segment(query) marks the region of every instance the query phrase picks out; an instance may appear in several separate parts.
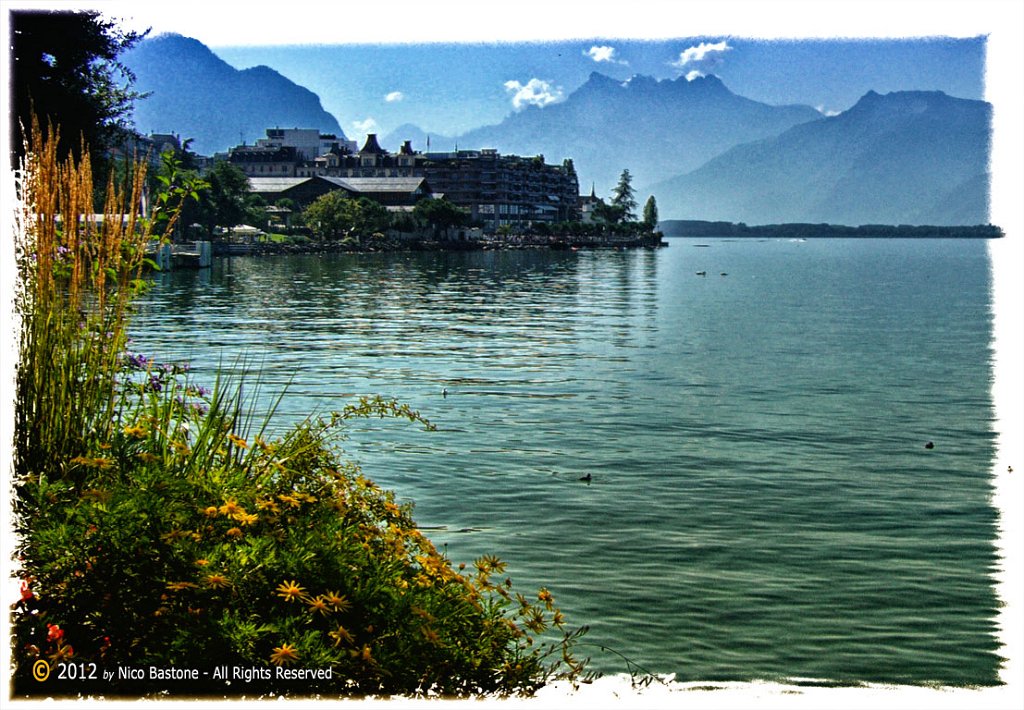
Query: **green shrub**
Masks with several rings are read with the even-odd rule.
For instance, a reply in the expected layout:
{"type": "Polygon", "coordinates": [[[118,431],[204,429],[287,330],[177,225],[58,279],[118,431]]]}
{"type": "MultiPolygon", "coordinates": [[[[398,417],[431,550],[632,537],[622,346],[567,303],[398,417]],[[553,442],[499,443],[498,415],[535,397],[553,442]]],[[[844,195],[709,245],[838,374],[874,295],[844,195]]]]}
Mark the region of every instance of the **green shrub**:
{"type": "MultiPolygon", "coordinates": [[[[547,589],[531,600],[512,591],[501,561],[489,555],[457,570],[415,526],[410,505],[400,505],[341,456],[331,439],[351,416],[389,416],[431,425],[407,407],[389,400],[365,399],[329,417],[308,419],[277,438],[265,437],[272,408],[257,425],[251,400],[242,400],[242,384],[252,390],[251,375],[235,383],[217,381],[211,393],[191,382],[186,365],[164,365],[125,351],[128,311],[149,230],[124,230],[119,242],[100,229],[74,238],[110,242],[105,251],[63,250],[78,218],[59,197],[67,179],[87,179],[89,166],[58,166],[51,153],[45,175],[30,161],[27,216],[21,223],[22,340],[18,373],[15,502],[22,598],[13,608],[14,696],[74,694],[131,695],[159,693],[379,695],[529,693],[553,678],[583,679],[586,668],[570,652],[581,631],[569,632],[547,589]],[[151,678],[149,669],[197,669],[207,674],[188,682],[151,678]],[[99,681],[60,680],[60,663],[100,672],[99,681]],[[250,678],[218,678],[214,668],[250,668],[250,678]],[[45,683],[32,678],[40,661],[54,672],[45,683]],[[144,669],[142,680],[119,677],[124,668],[144,669]],[[54,197],[54,208],[48,214],[36,206],[54,197]],[[319,671],[299,680],[279,676],[319,671]]],[[[164,184],[181,197],[191,191],[170,179],[164,184]]]]}

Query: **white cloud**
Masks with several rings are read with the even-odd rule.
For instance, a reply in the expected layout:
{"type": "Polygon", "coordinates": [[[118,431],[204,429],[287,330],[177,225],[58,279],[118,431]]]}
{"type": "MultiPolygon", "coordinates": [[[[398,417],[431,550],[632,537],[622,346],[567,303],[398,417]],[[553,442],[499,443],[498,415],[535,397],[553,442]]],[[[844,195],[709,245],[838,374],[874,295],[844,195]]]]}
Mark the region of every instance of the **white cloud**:
{"type": "Polygon", "coordinates": [[[350,124],[356,129],[357,133],[374,133],[378,131],[379,127],[376,121],[372,117],[368,117],[361,121],[354,121],[350,124]]]}
{"type": "Polygon", "coordinates": [[[404,100],[404,94],[400,91],[392,91],[385,96],[384,100],[389,103],[398,102],[404,100]]]}
{"type": "Polygon", "coordinates": [[[506,91],[513,94],[512,101],[513,107],[518,110],[527,105],[544,106],[558,101],[564,96],[561,87],[552,86],[549,82],[532,77],[525,85],[515,80],[505,81],[504,86],[506,91]]]}
{"type": "Polygon", "coordinates": [[[680,53],[678,59],[669,63],[669,65],[681,71],[688,70],[687,78],[692,80],[691,76],[696,72],[700,72],[700,77],[706,74],[723,62],[723,54],[732,49],[725,40],[715,43],[702,42],[698,45],[689,47],[680,53]]]}
{"type": "Polygon", "coordinates": [[[588,57],[595,62],[599,63],[603,62],[628,65],[628,61],[616,59],[616,48],[609,46],[593,46],[588,50],[583,52],[584,56],[588,57]]]}
{"type": "Polygon", "coordinates": [[[841,111],[825,109],[824,105],[819,105],[814,107],[818,112],[827,117],[832,117],[840,114],[841,111]]]}
{"type": "Polygon", "coordinates": [[[686,74],[687,81],[693,81],[694,79],[704,77],[705,75],[704,73],[698,70],[692,70],[686,74]]]}

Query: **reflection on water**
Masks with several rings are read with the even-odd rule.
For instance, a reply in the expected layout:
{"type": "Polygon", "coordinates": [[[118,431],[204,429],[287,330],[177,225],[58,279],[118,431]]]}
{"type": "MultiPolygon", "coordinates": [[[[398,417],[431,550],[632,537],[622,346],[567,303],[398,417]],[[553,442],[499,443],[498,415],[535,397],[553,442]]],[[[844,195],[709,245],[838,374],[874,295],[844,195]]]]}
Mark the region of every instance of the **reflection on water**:
{"type": "Polygon", "coordinates": [[[943,240],[704,241],[676,240],[663,251],[554,252],[536,251],[220,259],[211,271],[161,274],[135,322],[135,347],[164,359],[189,359],[202,378],[243,355],[260,365],[265,393],[289,386],[278,417],[279,427],[315,411],[338,409],[360,393],[399,397],[439,425],[434,434],[379,420],[356,423],[346,447],[376,481],[416,504],[416,518],[455,561],[493,552],[507,560],[518,587],[550,587],[572,623],[592,625],[587,652],[604,672],[625,671],[621,658],[598,650],[601,643],[657,672],[676,672],[680,679],[822,678],[897,682],[994,683],[997,671],[992,584],[994,520],[988,474],[992,456],[989,273],[984,243],[943,240]]]}

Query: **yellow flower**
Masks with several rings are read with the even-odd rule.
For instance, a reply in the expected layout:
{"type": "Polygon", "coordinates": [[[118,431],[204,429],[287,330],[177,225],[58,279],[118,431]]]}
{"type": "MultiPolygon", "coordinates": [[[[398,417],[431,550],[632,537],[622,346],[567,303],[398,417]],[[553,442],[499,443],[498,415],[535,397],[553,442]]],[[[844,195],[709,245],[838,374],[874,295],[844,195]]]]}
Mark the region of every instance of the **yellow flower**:
{"type": "Polygon", "coordinates": [[[496,572],[500,572],[504,570],[505,564],[498,558],[492,555],[484,555],[475,561],[474,564],[478,570],[485,573],[496,572]]]}
{"type": "Polygon", "coordinates": [[[553,602],[553,597],[550,591],[545,588],[541,588],[538,594],[538,599],[546,604],[549,604],[553,602]]]}
{"type": "Polygon", "coordinates": [[[233,434],[228,434],[227,437],[230,442],[234,445],[240,448],[244,449],[248,449],[248,444],[244,439],[233,434]]]}
{"type": "Polygon", "coordinates": [[[202,511],[208,517],[212,518],[217,516],[218,512],[218,508],[215,506],[209,506],[202,511]]]}
{"type": "Polygon", "coordinates": [[[239,513],[234,516],[233,517],[240,522],[245,525],[252,525],[258,521],[258,516],[254,514],[243,513],[239,513]]]}
{"type": "Polygon", "coordinates": [[[364,662],[368,663],[372,663],[374,659],[372,658],[370,646],[364,645],[360,651],[355,650],[351,651],[351,656],[361,658],[364,662]]]}
{"type": "Polygon", "coordinates": [[[284,580],[277,588],[277,594],[286,601],[292,601],[300,598],[304,596],[305,592],[304,588],[298,585],[296,581],[290,581],[284,580]]]}
{"type": "Polygon", "coordinates": [[[331,638],[335,639],[335,646],[339,645],[343,642],[352,643],[354,639],[348,630],[346,630],[343,626],[339,626],[336,630],[328,634],[331,638]]]}
{"type": "Polygon", "coordinates": [[[107,469],[113,466],[114,463],[112,459],[100,457],[91,458],[91,457],[76,456],[70,462],[93,468],[107,469]]]}
{"type": "Polygon", "coordinates": [[[243,508],[237,504],[236,499],[227,499],[224,505],[219,508],[219,512],[228,516],[233,516],[240,512],[244,512],[243,508]]]}
{"type": "Polygon", "coordinates": [[[281,502],[286,503],[291,506],[297,508],[301,506],[301,501],[294,497],[289,495],[283,494],[279,494],[278,498],[281,502]]]}
{"type": "Polygon", "coordinates": [[[179,529],[174,529],[170,531],[161,535],[161,539],[167,542],[175,542],[185,537],[186,533],[179,529]]]}
{"type": "Polygon", "coordinates": [[[237,527],[233,527],[228,529],[225,534],[229,537],[236,538],[240,537],[244,534],[241,529],[237,527]]]}
{"type": "Polygon", "coordinates": [[[201,558],[196,560],[195,564],[198,566],[205,566],[209,564],[208,560],[204,558],[201,558]]]}
{"type": "Polygon", "coordinates": [[[322,597],[326,603],[332,606],[335,611],[343,612],[351,608],[351,604],[344,595],[340,595],[336,592],[329,592],[322,597]]]}
{"type": "Polygon", "coordinates": [[[210,574],[205,577],[205,581],[208,586],[215,588],[220,588],[229,586],[230,584],[229,580],[224,575],[218,574],[210,574]]]}
{"type": "Polygon", "coordinates": [[[179,582],[171,582],[167,583],[166,588],[171,591],[181,591],[190,588],[195,588],[199,586],[194,583],[190,582],[181,581],[179,582]]]}
{"type": "Polygon", "coordinates": [[[271,655],[270,660],[273,664],[280,665],[290,663],[298,659],[299,655],[295,647],[285,642],[281,647],[275,647],[271,655]]]}
{"type": "Polygon", "coordinates": [[[257,501],[257,508],[261,510],[269,510],[274,513],[280,512],[276,503],[271,499],[257,501]]]}
{"type": "Polygon", "coordinates": [[[306,600],[306,604],[310,607],[310,613],[319,613],[323,615],[330,613],[330,609],[323,595],[306,600]]]}
{"type": "Polygon", "coordinates": [[[133,426],[125,426],[122,431],[125,435],[137,438],[145,438],[147,435],[146,429],[137,424],[133,426]]]}

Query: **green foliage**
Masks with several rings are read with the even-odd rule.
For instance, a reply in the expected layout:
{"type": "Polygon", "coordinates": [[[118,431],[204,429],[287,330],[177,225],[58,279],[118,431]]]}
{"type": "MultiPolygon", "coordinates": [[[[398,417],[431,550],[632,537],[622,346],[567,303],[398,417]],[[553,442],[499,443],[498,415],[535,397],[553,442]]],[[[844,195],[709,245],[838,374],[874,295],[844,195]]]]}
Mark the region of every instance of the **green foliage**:
{"type": "Polygon", "coordinates": [[[655,198],[652,194],[646,202],[643,209],[642,223],[650,230],[654,230],[657,226],[658,220],[658,210],[655,198]]]}
{"type": "MultiPolygon", "coordinates": [[[[335,437],[352,417],[397,417],[432,427],[406,405],[379,398],[363,399],[330,416],[308,419],[273,439],[266,432],[275,407],[257,418],[252,377],[243,375],[237,383],[217,381],[210,392],[192,382],[186,365],[164,365],[125,350],[130,299],[136,290],[146,231],[100,232],[80,231],[77,211],[92,191],[87,168],[57,170],[51,143],[36,150],[23,191],[19,252],[23,328],[18,373],[14,500],[21,598],[12,611],[14,696],[79,694],[82,682],[62,683],[54,674],[45,685],[33,680],[33,666],[71,660],[110,671],[119,667],[212,669],[226,665],[265,669],[270,679],[227,685],[210,675],[190,683],[106,679],[88,691],[108,696],[172,693],[343,695],[529,693],[552,678],[585,679],[585,664],[571,654],[582,629],[571,633],[546,588],[530,598],[514,592],[499,559],[485,555],[470,568],[453,566],[416,527],[410,505],[400,505],[339,453],[335,437]],[[287,682],[277,677],[277,669],[329,671],[330,676],[287,682]],[[52,196],[59,207],[60,221],[45,207],[52,196]]],[[[166,190],[190,196],[188,187],[168,175],[166,190]]],[[[139,196],[145,170],[139,170],[129,204],[139,196]]],[[[176,216],[146,222],[173,227],[176,216]]],[[[155,199],[170,211],[170,195],[155,199]]]]}
{"type": "Polygon", "coordinates": [[[208,234],[213,235],[217,226],[230,228],[242,223],[249,217],[254,216],[265,224],[265,215],[252,215],[248,178],[242,170],[226,161],[218,161],[204,176],[209,185],[209,189],[198,203],[198,221],[205,225],[208,234]]]}
{"type": "Polygon", "coordinates": [[[387,229],[390,221],[386,208],[374,201],[364,197],[355,199],[348,197],[340,189],[317,198],[304,212],[303,219],[319,239],[349,239],[356,242],[362,237],[387,229]]]}
{"type": "Polygon", "coordinates": [[[596,205],[593,212],[594,218],[605,224],[612,225],[617,225],[622,223],[626,220],[627,214],[626,210],[623,206],[613,203],[605,203],[601,202],[596,205]]]}
{"type": "Polygon", "coordinates": [[[637,204],[635,197],[635,192],[632,186],[632,177],[628,168],[623,170],[620,176],[619,182],[613,190],[611,205],[622,210],[622,219],[628,221],[635,219],[635,211],[637,204]]]}
{"type": "Polygon", "coordinates": [[[436,231],[446,231],[450,228],[463,226],[468,223],[470,216],[466,210],[458,207],[443,197],[439,199],[430,198],[421,200],[414,207],[413,214],[416,219],[432,227],[436,231]]]}
{"type": "Polygon", "coordinates": [[[11,12],[11,82],[13,109],[13,165],[24,155],[23,147],[34,118],[38,117],[44,125],[61,126],[64,137],[58,145],[58,154],[64,155],[70,152],[80,159],[82,145],[90,145],[95,151],[94,158],[128,134],[131,105],[141,95],[131,89],[135,76],[117,60],[118,55],[138,42],[145,34],[120,31],[112,21],[101,19],[99,12],[45,12],[20,10],[11,12]]]}
{"type": "Polygon", "coordinates": [[[155,176],[157,184],[151,209],[152,232],[161,234],[170,235],[178,225],[179,220],[183,217],[187,220],[194,215],[200,201],[207,198],[212,185],[207,181],[199,178],[197,171],[187,167],[187,162],[184,156],[169,150],[160,154],[160,166],[155,176]]]}

